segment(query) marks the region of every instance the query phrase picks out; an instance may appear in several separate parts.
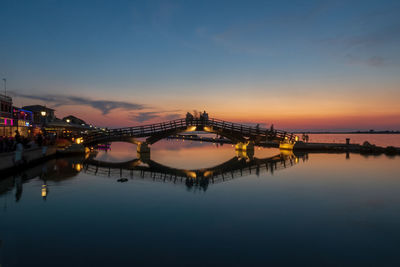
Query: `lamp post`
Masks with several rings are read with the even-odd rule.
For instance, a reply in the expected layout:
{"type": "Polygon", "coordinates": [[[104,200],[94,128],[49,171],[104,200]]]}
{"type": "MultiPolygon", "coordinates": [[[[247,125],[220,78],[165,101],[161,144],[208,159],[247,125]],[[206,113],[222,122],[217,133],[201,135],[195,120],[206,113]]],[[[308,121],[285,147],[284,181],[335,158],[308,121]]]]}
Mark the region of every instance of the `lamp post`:
{"type": "Polygon", "coordinates": [[[1,79],[3,80],[4,84],[5,95],[6,97],[6,78],[1,79]]]}
{"type": "Polygon", "coordinates": [[[45,110],[42,110],[40,113],[42,117],[42,127],[43,127],[47,124],[47,120],[46,115],[47,114],[45,110]]]}

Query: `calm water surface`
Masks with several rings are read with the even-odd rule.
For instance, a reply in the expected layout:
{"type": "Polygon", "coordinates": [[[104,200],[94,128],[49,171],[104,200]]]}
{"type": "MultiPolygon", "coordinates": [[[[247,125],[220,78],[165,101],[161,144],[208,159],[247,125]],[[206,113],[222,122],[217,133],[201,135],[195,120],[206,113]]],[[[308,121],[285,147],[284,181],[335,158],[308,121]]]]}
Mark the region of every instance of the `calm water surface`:
{"type": "Polygon", "coordinates": [[[333,154],[281,155],[278,149],[255,149],[255,159],[238,158],[231,145],[220,146],[178,141],[162,141],[151,148],[151,161],[137,161],[136,146],[117,142],[111,146],[111,151],[100,151],[92,160],[117,164],[123,162],[137,165],[140,171],[100,168],[86,165],[81,157],[53,160],[24,173],[0,180],[0,266],[234,266],[400,266],[400,255],[397,248],[400,243],[400,157],[333,154]],[[190,182],[172,176],[183,172],[208,175],[212,172],[216,177],[207,183],[196,182],[200,177],[192,178],[190,182]],[[121,178],[127,178],[127,182],[117,182],[121,178]],[[244,166],[241,170],[236,166],[244,166]]]}

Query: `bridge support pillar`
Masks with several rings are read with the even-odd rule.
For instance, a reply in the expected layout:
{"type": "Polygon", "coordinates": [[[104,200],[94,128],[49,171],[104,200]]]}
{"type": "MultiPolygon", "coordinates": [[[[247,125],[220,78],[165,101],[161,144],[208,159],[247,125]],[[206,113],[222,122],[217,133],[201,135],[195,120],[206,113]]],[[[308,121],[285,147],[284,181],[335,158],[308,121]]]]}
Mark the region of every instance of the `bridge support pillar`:
{"type": "Polygon", "coordinates": [[[137,155],[138,159],[139,159],[143,162],[147,162],[150,158],[150,149],[149,145],[145,142],[141,143],[138,143],[137,146],[137,155]]]}
{"type": "Polygon", "coordinates": [[[280,142],[279,149],[286,150],[293,150],[293,146],[294,148],[295,143],[289,142],[280,142]]]}
{"type": "Polygon", "coordinates": [[[244,142],[240,142],[235,145],[236,156],[243,158],[250,158],[250,159],[254,157],[254,143],[252,142],[242,143],[244,142]]]}
{"type": "Polygon", "coordinates": [[[237,157],[243,159],[241,158],[248,160],[252,160],[254,157],[254,150],[249,151],[243,150],[236,150],[236,155],[237,157]]]}
{"type": "Polygon", "coordinates": [[[254,144],[253,142],[249,142],[243,143],[244,142],[240,142],[235,145],[235,150],[242,150],[246,151],[253,150],[254,152],[254,144]]]}

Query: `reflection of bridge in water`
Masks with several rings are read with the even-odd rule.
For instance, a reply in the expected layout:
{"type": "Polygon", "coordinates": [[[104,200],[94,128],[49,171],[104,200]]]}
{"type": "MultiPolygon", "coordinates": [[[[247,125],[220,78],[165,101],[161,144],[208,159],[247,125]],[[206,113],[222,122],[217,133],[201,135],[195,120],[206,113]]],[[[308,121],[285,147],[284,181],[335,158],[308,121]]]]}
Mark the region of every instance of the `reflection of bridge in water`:
{"type": "Polygon", "coordinates": [[[195,186],[200,186],[205,190],[210,183],[214,184],[253,174],[258,175],[264,171],[272,174],[276,171],[290,167],[298,163],[300,158],[291,153],[286,154],[282,153],[271,157],[262,159],[256,158],[234,157],[223,163],[210,168],[194,169],[192,170],[169,167],[156,162],[150,159],[141,160],[137,159],[125,162],[117,163],[101,161],[90,158],[84,161],[83,165],[83,170],[87,173],[94,175],[104,176],[118,178],[122,181],[127,181],[123,179],[148,179],[156,181],[179,183],[185,183],[188,187],[195,186]]]}
{"type": "Polygon", "coordinates": [[[23,184],[29,182],[31,179],[38,178],[43,181],[42,187],[38,188],[41,192],[43,198],[46,199],[49,191],[47,182],[57,183],[62,182],[68,179],[72,179],[82,171],[94,175],[111,177],[119,179],[123,178],[134,179],[144,179],[152,181],[179,183],[183,183],[189,188],[195,187],[206,190],[209,184],[218,183],[253,174],[259,175],[265,172],[273,174],[276,171],[293,166],[302,158],[304,160],[308,158],[307,153],[300,157],[290,154],[279,154],[272,157],[262,159],[254,158],[248,158],[241,156],[235,157],[223,163],[210,168],[191,170],[181,169],[165,166],[149,159],[137,159],[121,163],[115,163],[100,161],[91,158],[85,159],[81,157],[54,159],[42,164],[15,174],[0,180],[0,195],[5,194],[15,188],[15,198],[17,202],[21,198],[23,190],[23,184]]]}

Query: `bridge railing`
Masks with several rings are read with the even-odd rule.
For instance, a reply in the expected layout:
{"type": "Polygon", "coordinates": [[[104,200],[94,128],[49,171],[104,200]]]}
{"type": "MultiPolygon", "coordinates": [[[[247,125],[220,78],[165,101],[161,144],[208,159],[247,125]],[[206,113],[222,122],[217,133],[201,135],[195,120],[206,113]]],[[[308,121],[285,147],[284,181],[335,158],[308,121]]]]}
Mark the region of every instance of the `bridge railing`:
{"type": "Polygon", "coordinates": [[[283,140],[294,141],[295,136],[293,134],[283,131],[258,127],[254,127],[242,124],[229,122],[213,118],[208,119],[178,119],[166,122],[144,125],[124,128],[112,129],[105,131],[97,132],[87,136],[86,141],[91,142],[108,137],[113,137],[115,136],[122,137],[126,136],[131,137],[145,137],[157,133],[169,131],[177,129],[183,129],[189,126],[204,126],[211,127],[215,130],[231,131],[233,133],[240,133],[244,136],[249,137],[261,136],[266,138],[283,140]]]}
{"type": "Polygon", "coordinates": [[[93,140],[97,140],[95,139],[99,138],[118,136],[127,136],[138,137],[147,136],[155,133],[160,132],[187,127],[186,120],[184,119],[178,119],[172,121],[145,125],[130,127],[120,128],[97,132],[88,136],[87,139],[88,141],[93,140]]]}
{"type": "Polygon", "coordinates": [[[284,140],[285,139],[292,141],[294,141],[295,136],[292,134],[284,131],[258,127],[254,127],[242,124],[229,122],[212,118],[206,123],[210,126],[216,127],[227,130],[231,130],[233,132],[239,132],[247,136],[268,136],[273,137],[284,140]]]}

